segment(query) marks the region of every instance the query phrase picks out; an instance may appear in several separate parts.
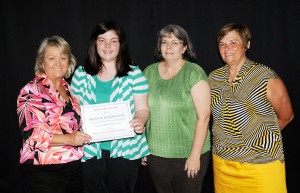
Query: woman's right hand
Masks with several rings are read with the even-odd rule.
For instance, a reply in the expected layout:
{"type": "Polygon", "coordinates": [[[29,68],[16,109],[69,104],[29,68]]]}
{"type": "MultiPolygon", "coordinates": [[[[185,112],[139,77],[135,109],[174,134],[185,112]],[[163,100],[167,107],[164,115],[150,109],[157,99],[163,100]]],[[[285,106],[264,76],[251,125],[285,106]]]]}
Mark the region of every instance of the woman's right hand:
{"type": "Polygon", "coordinates": [[[147,157],[143,157],[141,160],[141,164],[144,166],[146,166],[148,164],[147,161],[147,157]]]}
{"type": "Polygon", "coordinates": [[[68,137],[68,141],[69,145],[74,146],[82,146],[86,144],[90,144],[90,140],[92,139],[91,136],[85,133],[78,131],[67,135],[68,137]]]}

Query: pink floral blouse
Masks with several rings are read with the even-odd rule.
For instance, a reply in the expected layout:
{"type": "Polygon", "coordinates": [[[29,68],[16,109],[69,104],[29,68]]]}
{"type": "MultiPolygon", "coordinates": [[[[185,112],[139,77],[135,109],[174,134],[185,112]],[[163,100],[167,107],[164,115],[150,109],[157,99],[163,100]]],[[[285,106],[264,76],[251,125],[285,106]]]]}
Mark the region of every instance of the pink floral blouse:
{"type": "Polygon", "coordinates": [[[65,163],[81,159],[83,155],[83,151],[82,147],[64,146],[49,146],[50,143],[54,134],[66,134],[75,132],[81,130],[80,117],[80,108],[79,104],[76,100],[70,93],[69,85],[63,78],[62,83],[66,89],[69,95],[69,103],[65,103],[59,93],[54,87],[51,81],[44,75],[35,78],[22,88],[17,99],[17,112],[19,119],[19,126],[23,140],[22,147],[20,151],[20,163],[23,164],[39,165],[50,164],[58,164],[65,163]]]}

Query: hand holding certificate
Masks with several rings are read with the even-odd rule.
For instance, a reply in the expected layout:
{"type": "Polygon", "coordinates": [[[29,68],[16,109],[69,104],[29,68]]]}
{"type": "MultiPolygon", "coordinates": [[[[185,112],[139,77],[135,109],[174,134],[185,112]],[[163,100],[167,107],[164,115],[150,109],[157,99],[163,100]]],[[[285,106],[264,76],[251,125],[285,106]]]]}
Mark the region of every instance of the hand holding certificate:
{"type": "Polygon", "coordinates": [[[129,101],[121,101],[117,102],[114,102],[98,104],[88,105],[82,106],[81,108],[83,124],[83,128],[84,132],[92,136],[91,142],[104,141],[116,139],[127,138],[134,136],[134,132],[129,123],[132,118],[130,106],[129,101]]]}

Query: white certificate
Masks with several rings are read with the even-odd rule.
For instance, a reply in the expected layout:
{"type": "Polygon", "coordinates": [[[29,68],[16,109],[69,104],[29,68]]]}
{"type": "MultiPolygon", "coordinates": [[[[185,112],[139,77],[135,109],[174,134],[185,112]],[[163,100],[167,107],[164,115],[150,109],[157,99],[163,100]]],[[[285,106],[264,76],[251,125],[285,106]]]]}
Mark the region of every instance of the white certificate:
{"type": "Polygon", "coordinates": [[[89,134],[92,138],[91,142],[104,141],[125,138],[129,138],[134,136],[134,131],[130,126],[129,122],[132,118],[129,101],[122,101],[118,102],[114,102],[98,104],[86,105],[82,106],[81,108],[83,127],[84,132],[89,134]]]}

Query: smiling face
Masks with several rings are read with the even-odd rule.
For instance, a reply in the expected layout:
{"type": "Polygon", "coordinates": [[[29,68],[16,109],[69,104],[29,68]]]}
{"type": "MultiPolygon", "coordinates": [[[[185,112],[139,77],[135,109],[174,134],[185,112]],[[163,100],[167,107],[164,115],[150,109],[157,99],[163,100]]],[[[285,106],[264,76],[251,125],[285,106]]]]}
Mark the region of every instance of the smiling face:
{"type": "Polygon", "coordinates": [[[119,38],[115,31],[111,30],[103,34],[100,34],[97,39],[97,51],[101,58],[101,60],[103,64],[113,62],[115,62],[118,55],[119,54],[120,46],[119,38]]]}
{"type": "Polygon", "coordinates": [[[238,65],[243,63],[246,59],[246,50],[249,49],[250,43],[249,41],[247,46],[246,44],[246,46],[247,48],[244,47],[242,39],[236,31],[231,31],[221,39],[220,40],[218,44],[218,47],[220,55],[224,62],[225,62],[229,65],[238,65]]]}
{"type": "Polygon", "coordinates": [[[183,58],[183,54],[185,51],[187,47],[183,45],[182,41],[181,41],[176,37],[172,34],[171,34],[167,36],[166,36],[161,39],[161,52],[162,56],[166,62],[176,61],[181,59],[183,58]]]}
{"type": "Polygon", "coordinates": [[[51,81],[54,82],[59,81],[63,78],[67,71],[69,66],[69,58],[67,54],[62,53],[62,50],[59,48],[55,46],[47,46],[45,50],[45,52],[42,64],[44,71],[44,72],[51,81]]]}

